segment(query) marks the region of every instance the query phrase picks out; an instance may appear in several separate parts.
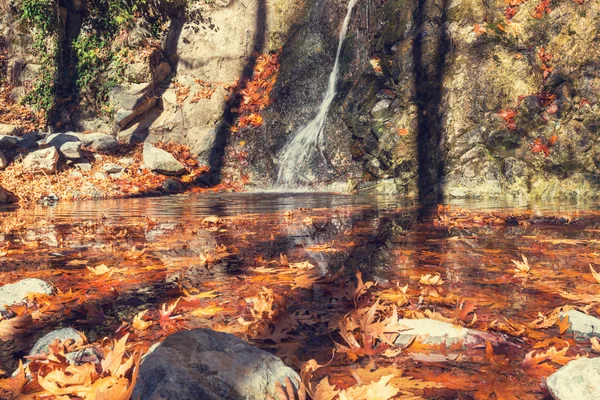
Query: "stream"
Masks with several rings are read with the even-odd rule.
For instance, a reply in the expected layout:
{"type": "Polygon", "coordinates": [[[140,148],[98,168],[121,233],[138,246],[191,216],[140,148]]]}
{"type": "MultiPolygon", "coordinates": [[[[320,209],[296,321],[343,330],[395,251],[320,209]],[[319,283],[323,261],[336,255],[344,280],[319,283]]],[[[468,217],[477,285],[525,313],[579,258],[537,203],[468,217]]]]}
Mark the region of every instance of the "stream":
{"type": "MultiPolygon", "coordinates": [[[[13,370],[41,335],[59,327],[70,326],[85,333],[90,342],[114,335],[144,309],[152,319],[162,305],[179,301],[181,319],[167,328],[156,326],[136,338],[148,347],[176,330],[206,327],[233,333],[281,357],[287,364],[297,369],[312,357],[322,364],[333,361],[317,373],[340,387],[351,385],[350,371],[372,358],[357,360],[338,351],[332,360],[333,349],[344,342],[338,331],[342,318],[354,309],[351,291],[360,270],[364,282],[373,282],[373,299],[406,284],[407,301],[397,308],[405,316],[431,309],[446,318],[454,318],[467,305],[472,308],[461,317],[463,326],[499,334],[507,343],[494,349],[492,361],[485,349],[408,348],[389,361],[403,368],[406,376],[440,384],[419,393],[430,398],[473,398],[483,389],[516,390],[509,385],[518,382],[519,392],[541,398],[540,375],[523,367],[522,360],[537,344],[551,339],[569,344],[568,356],[590,353],[589,340],[580,340],[555,328],[519,330],[543,314],[567,305],[584,306],[600,292],[590,273],[590,264],[600,268],[600,204],[561,203],[515,207],[506,204],[457,202],[441,208],[395,197],[373,197],[327,194],[217,194],[63,203],[48,207],[0,210],[0,281],[10,283],[25,278],[38,278],[53,284],[59,294],[25,334],[0,344],[0,369],[13,370]],[[238,321],[251,320],[251,299],[265,288],[273,289],[284,319],[274,320],[267,330],[251,331],[238,321]],[[215,311],[191,314],[186,303],[194,294],[207,292],[216,296],[193,300],[193,308],[215,311]],[[426,274],[439,274],[444,284],[425,285],[420,278],[426,274]],[[515,270],[513,261],[526,257],[531,270],[524,274],[515,270]],[[95,269],[102,264],[110,273],[95,269]]],[[[600,311],[595,304],[588,311],[596,316],[600,311]]]]}

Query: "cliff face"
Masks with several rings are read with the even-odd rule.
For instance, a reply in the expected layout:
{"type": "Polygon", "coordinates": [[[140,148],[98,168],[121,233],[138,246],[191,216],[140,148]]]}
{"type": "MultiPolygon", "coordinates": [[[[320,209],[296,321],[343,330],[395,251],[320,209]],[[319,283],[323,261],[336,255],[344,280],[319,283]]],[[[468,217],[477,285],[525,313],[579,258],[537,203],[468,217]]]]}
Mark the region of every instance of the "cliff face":
{"type": "MultiPolygon", "coordinates": [[[[342,57],[338,92],[325,126],[325,143],[312,162],[313,176],[322,183],[369,193],[470,197],[597,197],[600,180],[599,31],[600,5],[596,2],[516,0],[507,5],[504,0],[364,0],[356,4],[342,57]]],[[[112,47],[124,46],[130,49],[126,64],[117,69],[107,68],[105,74],[119,76],[109,95],[109,116],[101,117],[87,112],[83,101],[76,121],[68,119],[72,115],[64,112],[61,130],[102,130],[115,134],[121,141],[175,141],[187,144],[215,172],[212,183],[222,179],[245,180],[252,187],[266,188],[277,174],[277,156],[290,136],[316,114],[333,64],[339,32],[346,9],[346,1],[222,0],[173,4],[157,37],[143,17],[136,20],[112,47]],[[252,100],[249,90],[257,90],[260,98],[252,100]]],[[[0,28],[9,49],[8,76],[15,99],[23,96],[40,74],[27,33],[7,14],[0,28]]]]}
{"type": "Polygon", "coordinates": [[[485,2],[475,0],[439,1],[414,2],[388,1],[379,11],[379,23],[371,51],[380,58],[381,72],[377,73],[367,68],[346,99],[345,118],[359,145],[366,171],[377,183],[368,190],[391,190],[395,184],[400,191],[418,190],[423,194],[436,192],[452,197],[516,196],[522,198],[530,197],[595,196],[599,181],[600,152],[598,92],[600,81],[598,77],[598,3],[592,2],[554,1],[547,10],[542,3],[530,0],[509,8],[503,1],[485,2]],[[395,93],[395,99],[383,99],[387,92],[395,93]]]}

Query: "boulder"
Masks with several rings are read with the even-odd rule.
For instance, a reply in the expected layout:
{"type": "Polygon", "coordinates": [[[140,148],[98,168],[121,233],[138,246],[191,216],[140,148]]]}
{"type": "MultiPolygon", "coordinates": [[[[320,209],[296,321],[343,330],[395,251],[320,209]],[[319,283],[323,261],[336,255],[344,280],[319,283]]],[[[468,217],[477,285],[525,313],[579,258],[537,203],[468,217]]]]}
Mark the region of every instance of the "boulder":
{"type": "Polygon", "coordinates": [[[416,336],[419,341],[425,344],[432,345],[437,345],[441,344],[448,346],[461,342],[464,346],[482,344],[489,340],[492,344],[504,341],[499,337],[492,334],[462,327],[451,323],[430,319],[400,319],[397,324],[407,327],[408,329],[401,332],[394,344],[404,347],[410,344],[416,336]]]}
{"type": "Polygon", "coordinates": [[[0,150],[0,170],[5,169],[8,165],[8,161],[4,154],[0,150]]]}
{"type": "Polygon", "coordinates": [[[170,154],[162,149],[159,149],[148,143],[145,143],[143,149],[143,162],[150,170],[165,175],[179,176],[187,172],[185,167],[170,154]]]}
{"type": "Polygon", "coordinates": [[[33,149],[38,147],[38,143],[37,142],[40,138],[40,134],[37,132],[30,132],[17,139],[19,139],[17,146],[21,149],[28,150],[33,149]]]}
{"type": "Polygon", "coordinates": [[[0,310],[5,310],[5,306],[14,304],[23,301],[29,293],[52,294],[53,290],[51,285],[39,279],[31,278],[26,278],[11,284],[8,284],[0,287],[0,310]]]}
{"type": "Polygon", "coordinates": [[[115,150],[119,147],[119,143],[113,136],[106,134],[97,132],[95,133],[84,134],[82,133],[71,133],[75,136],[81,141],[82,145],[90,148],[95,151],[104,152],[110,152],[115,150]]]}
{"type": "Polygon", "coordinates": [[[115,174],[119,173],[123,171],[123,167],[119,165],[112,163],[107,163],[102,166],[103,171],[108,174],[115,174]]]}
{"type": "Polygon", "coordinates": [[[9,136],[14,136],[18,135],[21,131],[21,127],[17,125],[0,124],[0,136],[8,135],[9,136]]]}
{"type": "Polygon", "coordinates": [[[277,382],[283,382],[289,377],[294,384],[300,380],[298,374],[288,367],[277,357],[267,352],[251,346],[233,335],[205,329],[178,332],[168,337],[149,355],[144,359],[132,397],[148,400],[169,399],[191,399],[265,400],[267,393],[276,399],[275,388],[277,382]]]}
{"type": "MultiPolygon", "coordinates": [[[[0,150],[4,150],[12,148],[16,146],[19,140],[16,136],[13,136],[0,134],[0,150]]],[[[2,126],[1,124],[0,127],[2,126]]]]}
{"type": "Polygon", "coordinates": [[[595,400],[600,399],[600,358],[591,359],[587,358],[581,358],[571,361],[556,372],[548,377],[546,381],[546,385],[553,398],[557,400],[595,400]]]}
{"type": "Polygon", "coordinates": [[[59,150],[63,157],[67,159],[77,160],[83,157],[83,154],[81,150],[81,142],[77,141],[75,142],[67,142],[60,146],[59,150]]]}
{"type": "Polygon", "coordinates": [[[27,155],[23,162],[24,170],[28,172],[42,172],[52,174],[56,172],[59,159],[59,152],[53,147],[38,150],[27,155]]]}
{"type": "Polygon", "coordinates": [[[576,310],[570,310],[566,313],[569,319],[570,327],[568,331],[578,336],[582,336],[587,337],[596,336],[600,337],[600,319],[576,310]]]}

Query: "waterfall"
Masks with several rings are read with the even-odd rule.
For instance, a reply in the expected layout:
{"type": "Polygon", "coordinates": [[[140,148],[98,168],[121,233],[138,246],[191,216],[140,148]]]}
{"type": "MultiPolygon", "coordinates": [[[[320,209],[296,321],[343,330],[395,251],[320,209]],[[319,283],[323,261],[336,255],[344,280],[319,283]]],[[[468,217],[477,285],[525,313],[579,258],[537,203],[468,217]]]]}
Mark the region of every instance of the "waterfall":
{"type": "Polygon", "coordinates": [[[349,0],[347,11],[340,33],[338,46],[334,66],[329,78],[327,88],[317,114],[314,119],[294,133],[291,139],[284,147],[279,156],[279,170],[277,180],[275,186],[280,187],[291,187],[307,179],[302,179],[303,172],[308,165],[311,156],[317,148],[319,146],[323,145],[323,131],[327,115],[336,93],[336,88],[339,72],[339,64],[342,47],[347,33],[349,23],[353,8],[358,0],[349,0]]]}

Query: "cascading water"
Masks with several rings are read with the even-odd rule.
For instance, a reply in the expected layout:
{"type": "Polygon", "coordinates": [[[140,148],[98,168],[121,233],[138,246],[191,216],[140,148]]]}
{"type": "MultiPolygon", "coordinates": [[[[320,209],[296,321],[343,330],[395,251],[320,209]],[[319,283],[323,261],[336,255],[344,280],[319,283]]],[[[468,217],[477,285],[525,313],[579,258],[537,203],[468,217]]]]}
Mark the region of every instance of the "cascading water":
{"type": "Polygon", "coordinates": [[[339,41],[334,66],[329,78],[327,88],[317,114],[312,121],[295,132],[292,138],[285,146],[279,156],[279,170],[277,180],[275,186],[278,187],[288,188],[293,187],[306,180],[304,174],[310,160],[311,156],[318,147],[323,145],[323,131],[327,115],[336,94],[336,89],[339,71],[339,64],[342,47],[345,40],[352,11],[358,0],[349,0],[347,11],[339,37],[339,41]]]}

